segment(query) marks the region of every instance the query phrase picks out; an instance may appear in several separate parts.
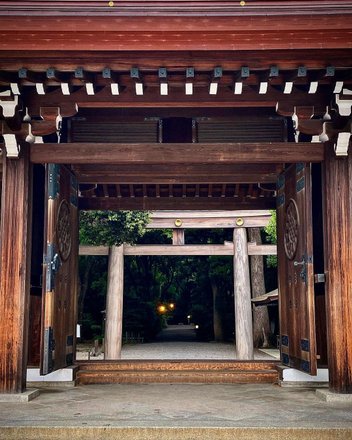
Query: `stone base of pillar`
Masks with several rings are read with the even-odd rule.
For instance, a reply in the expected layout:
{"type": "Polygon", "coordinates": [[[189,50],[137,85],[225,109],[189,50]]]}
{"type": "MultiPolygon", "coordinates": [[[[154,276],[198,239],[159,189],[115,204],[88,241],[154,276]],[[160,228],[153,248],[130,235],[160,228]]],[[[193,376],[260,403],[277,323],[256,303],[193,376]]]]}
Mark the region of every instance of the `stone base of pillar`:
{"type": "Polygon", "coordinates": [[[348,403],[352,404],[352,394],[333,393],[327,389],[317,389],[316,392],[316,396],[320,399],[326,402],[331,403],[348,403]]]}
{"type": "Polygon", "coordinates": [[[27,389],[27,390],[21,393],[10,394],[8,393],[0,393],[0,402],[3,403],[25,403],[30,401],[34,399],[39,396],[40,392],[39,389],[27,389]]]}

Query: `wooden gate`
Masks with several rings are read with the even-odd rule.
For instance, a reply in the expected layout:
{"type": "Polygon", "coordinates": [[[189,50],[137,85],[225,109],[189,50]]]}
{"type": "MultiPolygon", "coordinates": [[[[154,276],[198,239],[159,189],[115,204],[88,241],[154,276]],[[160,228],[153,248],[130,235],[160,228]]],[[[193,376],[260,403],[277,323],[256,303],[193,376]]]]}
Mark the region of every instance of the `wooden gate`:
{"type": "Polygon", "coordinates": [[[41,342],[41,374],[47,374],[57,369],[72,365],[74,359],[75,341],[78,257],[78,231],[77,184],[75,179],[67,167],[48,163],[46,177],[47,181],[46,218],[44,248],[43,291],[43,328],[41,342]]]}
{"type": "Polygon", "coordinates": [[[278,260],[280,305],[280,336],[281,358],[283,364],[299,369],[312,375],[316,375],[317,369],[315,330],[313,253],[311,167],[307,164],[293,164],[278,178],[277,209],[278,260]]]}

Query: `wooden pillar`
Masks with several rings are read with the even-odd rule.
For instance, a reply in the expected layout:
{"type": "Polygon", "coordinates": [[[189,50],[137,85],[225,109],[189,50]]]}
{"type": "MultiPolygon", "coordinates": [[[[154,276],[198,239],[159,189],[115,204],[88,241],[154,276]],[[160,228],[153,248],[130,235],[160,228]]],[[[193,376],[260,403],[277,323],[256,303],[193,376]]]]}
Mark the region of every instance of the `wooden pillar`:
{"type": "Polygon", "coordinates": [[[13,159],[3,158],[2,197],[1,203],[0,252],[0,310],[1,314],[0,321],[0,393],[19,393],[24,391],[26,387],[27,352],[28,342],[28,327],[30,282],[29,278],[30,272],[31,232],[31,170],[29,160],[29,151],[27,145],[23,145],[19,159],[13,159]]]}
{"type": "Polygon", "coordinates": [[[172,242],[173,245],[184,245],[185,243],[185,233],[184,229],[173,229],[173,233],[172,242]]]}
{"type": "Polygon", "coordinates": [[[112,360],[121,358],[122,338],[123,300],[124,272],[124,264],[123,245],[111,247],[109,257],[107,290],[106,309],[105,342],[105,359],[112,360]]]}
{"type": "Polygon", "coordinates": [[[247,238],[246,228],[235,228],[233,236],[234,248],[234,290],[235,312],[236,349],[236,355],[237,359],[246,360],[254,359],[253,344],[252,315],[250,277],[247,238]]]}
{"type": "Polygon", "coordinates": [[[329,383],[330,391],[338,393],[352,393],[352,185],[352,154],[347,157],[336,157],[331,144],[326,146],[326,155],[324,165],[324,177],[323,190],[325,197],[324,227],[325,231],[325,258],[326,292],[327,335],[328,353],[329,383]]]}

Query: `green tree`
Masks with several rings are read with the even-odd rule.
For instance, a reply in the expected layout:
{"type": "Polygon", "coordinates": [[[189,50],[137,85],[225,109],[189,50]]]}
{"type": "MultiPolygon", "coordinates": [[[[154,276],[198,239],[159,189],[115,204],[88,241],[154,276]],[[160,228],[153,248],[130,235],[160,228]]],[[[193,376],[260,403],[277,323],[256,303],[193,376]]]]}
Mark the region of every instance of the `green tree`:
{"type": "Polygon", "coordinates": [[[144,234],[146,226],[149,220],[149,213],[145,211],[80,211],[80,244],[93,245],[107,245],[105,246],[119,245],[123,243],[134,243],[144,234]]]}
{"type": "MultiPolygon", "coordinates": [[[[268,225],[265,228],[266,237],[266,241],[270,243],[275,244],[277,243],[277,221],[276,210],[272,210],[271,213],[271,218],[268,225]]],[[[271,255],[266,257],[266,263],[268,267],[276,268],[277,266],[277,256],[275,255],[271,255]]]]}
{"type": "MultiPolygon", "coordinates": [[[[124,242],[133,243],[137,241],[145,232],[145,227],[149,220],[149,213],[138,211],[119,211],[115,212],[107,211],[80,211],[80,227],[79,232],[80,244],[89,245],[103,245],[107,246],[118,245],[124,242]]],[[[105,309],[106,293],[107,261],[107,257],[86,256],[82,256],[79,263],[80,283],[80,289],[78,301],[78,321],[83,324],[82,331],[83,339],[90,339],[102,336],[103,332],[103,316],[101,312],[105,309]]]]}

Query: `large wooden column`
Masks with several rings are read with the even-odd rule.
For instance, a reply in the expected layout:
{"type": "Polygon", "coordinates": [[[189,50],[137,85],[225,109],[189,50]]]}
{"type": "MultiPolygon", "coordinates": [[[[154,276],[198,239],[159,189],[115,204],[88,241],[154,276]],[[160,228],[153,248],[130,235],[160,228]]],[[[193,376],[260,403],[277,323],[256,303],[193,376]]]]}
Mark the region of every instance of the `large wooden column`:
{"type": "Polygon", "coordinates": [[[254,359],[253,342],[252,317],[251,296],[250,277],[246,228],[235,228],[233,236],[234,248],[234,290],[235,312],[236,351],[236,355],[237,359],[246,360],[254,359]]]}
{"type": "Polygon", "coordinates": [[[30,273],[31,229],[31,173],[28,146],[23,144],[19,159],[3,158],[2,197],[1,203],[0,254],[0,342],[0,393],[19,393],[24,391],[26,387],[26,377],[28,334],[29,298],[30,284],[29,277],[30,273]]]}
{"type": "Polygon", "coordinates": [[[323,191],[325,195],[325,257],[326,291],[327,335],[328,353],[329,383],[330,391],[338,393],[352,393],[352,185],[352,156],[351,151],[348,157],[336,157],[332,145],[326,145],[326,158],[324,164],[324,178],[323,191]]]}
{"type": "Polygon", "coordinates": [[[109,257],[107,294],[106,307],[105,344],[105,359],[121,359],[122,337],[123,302],[124,269],[124,264],[123,245],[111,247],[109,257]]]}

